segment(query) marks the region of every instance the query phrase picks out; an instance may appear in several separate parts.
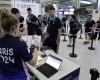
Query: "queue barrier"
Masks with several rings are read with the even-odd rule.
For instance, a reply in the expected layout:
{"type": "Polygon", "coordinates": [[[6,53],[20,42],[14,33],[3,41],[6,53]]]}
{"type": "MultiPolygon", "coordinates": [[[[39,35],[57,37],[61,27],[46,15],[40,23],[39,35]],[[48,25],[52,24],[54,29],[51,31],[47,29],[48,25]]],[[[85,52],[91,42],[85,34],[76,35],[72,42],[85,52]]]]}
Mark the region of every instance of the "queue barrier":
{"type": "Polygon", "coordinates": [[[91,80],[96,80],[100,77],[100,73],[99,72],[96,68],[91,68],[93,69],[90,69],[91,80]]]}
{"type": "Polygon", "coordinates": [[[76,58],[77,56],[77,54],[75,54],[75,41],[76,35],[74,33],[72,36],[73,40],[72,51],[73,52],[68,55],[71,57],[76,58]]]}
{"type": "MultiPolygon", "coordinates": [[[[72,53],[68,55],[71,57],[76,58],[77,56],[78,55],[74,53],[75,49],[75,39],[76,37],[75,36],[77,35],[73,34],[68,34],[71,35],[73,37],[73,41],[72,52],[72,53]]],[[[91,46],[87,48],[90,50],[95,50],[95,48],[93,46],[93,42],[94,38],[93,40],[94,34],[96,32],[98,32],[98,36],[100,31],[92,31],[84,34],[88,34],[91,33],[92,34],[91,37],[91,46]]]]}
{"type": "MultiPolygon", "coordinates": [[[[68,35],[69,36],[74,34],[62,33],[64,35],[68,35]]],[[[89,32],[85,33],[81,33],[81,35],[86,34],[92,33],[93,32],[89,32]]],[[[99,30],[99,31],[95,31],[94,29],[94,32],[100,32],[100,29],[100,28],[95,28],[99,30]]]]}

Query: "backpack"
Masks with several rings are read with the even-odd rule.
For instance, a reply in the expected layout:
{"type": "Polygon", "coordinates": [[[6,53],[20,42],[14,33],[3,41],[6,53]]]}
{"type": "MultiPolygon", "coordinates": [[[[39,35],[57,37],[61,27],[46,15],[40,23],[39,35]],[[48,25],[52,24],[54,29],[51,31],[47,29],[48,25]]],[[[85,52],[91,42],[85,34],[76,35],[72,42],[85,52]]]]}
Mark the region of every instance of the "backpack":
{"type": "Polygon", "coordinates": [[[82,26],[76,19],[74,22],[75,30],[78,32],[82,27],[82,26]]]}

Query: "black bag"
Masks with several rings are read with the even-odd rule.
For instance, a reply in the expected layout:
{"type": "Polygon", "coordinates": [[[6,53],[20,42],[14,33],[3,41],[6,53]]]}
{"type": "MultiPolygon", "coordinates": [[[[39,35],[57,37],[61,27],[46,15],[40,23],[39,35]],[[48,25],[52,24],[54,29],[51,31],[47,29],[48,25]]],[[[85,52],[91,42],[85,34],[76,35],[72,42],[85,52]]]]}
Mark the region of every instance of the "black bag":
{"type": "Polygon", "coordinates": [[[81,30],[82,26],[77,20],[75,22],[74,20],[75,32],[79,32],[77,31],[81,30]]]}

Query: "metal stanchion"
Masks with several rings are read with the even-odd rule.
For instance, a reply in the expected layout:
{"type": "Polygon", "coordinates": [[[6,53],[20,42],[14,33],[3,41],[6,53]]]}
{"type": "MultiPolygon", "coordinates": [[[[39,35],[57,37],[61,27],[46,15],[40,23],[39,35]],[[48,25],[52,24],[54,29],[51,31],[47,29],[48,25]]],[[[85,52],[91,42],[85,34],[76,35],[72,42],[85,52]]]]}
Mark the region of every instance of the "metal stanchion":
{"type": "Polygon", "coordinates": [[[95,48],[93,46],[93,42],[94,38],[93,40],[94,35],[94,31],[92,31],[91,38],[91,46],[87,48],[90,50],[95,50],[95,48]]]}
{"type": "Polygon", "coordinates": [[[75,34],[73,34],[73,41],[72,52],[69,56],[75,58],[77,57],[77,54],[74,53],[75,49],[75,34]]]}
{"type": "Polygon", "coordinates": [[[65,32],[64,37],[63,41],[67,41],[66,36],[66,23],[63,23],[65,30],[64,34],[65,32]]]}
{"type": "Polygon", "coordinates": [[[91,80],[97,80],[99,77],[99,73],[97,69],[93,68],[91,70],[90,68],[91,80]]]}

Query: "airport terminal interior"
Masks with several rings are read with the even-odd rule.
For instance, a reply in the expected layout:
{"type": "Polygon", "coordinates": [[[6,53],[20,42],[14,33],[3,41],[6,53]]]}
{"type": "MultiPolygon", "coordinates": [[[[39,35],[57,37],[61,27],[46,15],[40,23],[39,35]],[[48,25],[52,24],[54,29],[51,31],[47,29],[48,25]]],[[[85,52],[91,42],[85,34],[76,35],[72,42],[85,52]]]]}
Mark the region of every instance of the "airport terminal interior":
{"type": "Polygon", "coordinates": [[[0,0],[0,80],[100,80],[100,0],[0,0]]]}

